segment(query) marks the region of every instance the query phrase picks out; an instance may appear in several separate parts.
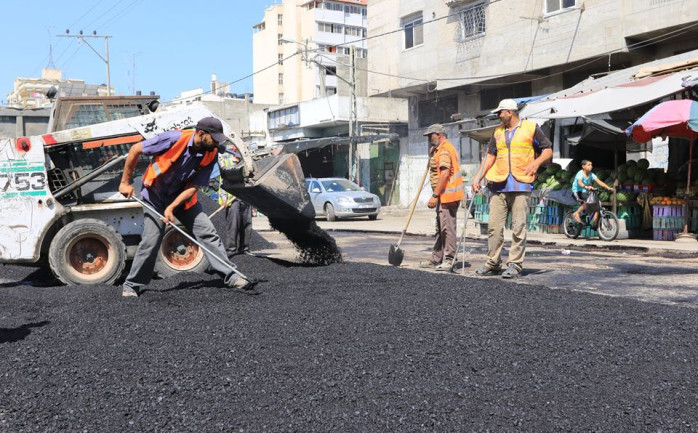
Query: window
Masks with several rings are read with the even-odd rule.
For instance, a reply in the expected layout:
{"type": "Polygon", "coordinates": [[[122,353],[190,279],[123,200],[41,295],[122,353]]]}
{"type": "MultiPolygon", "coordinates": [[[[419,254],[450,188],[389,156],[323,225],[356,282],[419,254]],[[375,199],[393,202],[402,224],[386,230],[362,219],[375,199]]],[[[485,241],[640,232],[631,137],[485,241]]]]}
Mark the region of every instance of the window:
{"type": "Polygon", "coordinates": [[[284,93],[282,92],[281,91],[278,95],[278,102],[281,106],[284,102],[284,93]]]}
{"type": "Polygon", "coordinates": [[[280,64],[283,62],[284,56],[282,53],[279,53],[278,56],[278,60],[280,64]]]}
{"type": "Polygon", "coordinates": [[[366,29],[364,28],[358,27],[346,26],[345,29],[345,35],[360,37],[366,37],[366,29]]]}
{"type": "Polygon", "coordinates": [[[459,19],[458,42],[463,42],[478,37],[484,36],[486,30],[485,13],[485,3],[478,3],[480,4],[471,5],[463,9],[459,13],[459,19]]]}
{"type": "Polygon", "coordinates": [[[458,97],[454,95],[451,96],[424,101],[420,101],[418,104],[418,109],[419,127],[425,127],[437,123],[446,123],[451,121],[450,115],[458,112],[458,97]]]}
{"type": "Polygon", "coordinates": [[[278,22],[277,20],[279,26],[282,26],[283,22],[283,15],[279,14],[277,17],[278,22]]]}
{"type": "Polygon", "coordinates": [[[345,13],[350,14],[355,14],[366,15],[366,9],[367,8],[358,6],[350,5],[345,5],[344,9],[345,13]]]}
{"type": "Polygon", "coordinates": [[[325,89],[325,95],[321,95],[321,88],[320,86],[316,86],[316,95],[321,98],[324,97],[328,97],[336,94],[337,92],[337,88],[332,86],[326,86],[325,89]]]}
{"type": "Polygon", "coordinates": [[[109,120],[107,116],[105,107],[100,104],[86,104],[78,106],[73,115],[66,123],[66,129],[75,128],[105,122],[109,120]]]}
{"type": "Polygon", "coordinates": [[[530,81],[525,83],[521,83],[500,87],[501,88],[485,89],[481,90],[480,95],[480,109],[485,110],[492,109],[498,106],[499,102],[503,99],[512,98],[518,98],[527,97],[532,95],[532,90],[530,81]]]}
{"type": "Polygon", "coordinates": [[[339,24],[335,24],[329,23],[318,22],[318,31],[322,32],[333,33],[342,34],[344,31],[343,26],[339,24]]]}
{"type": "MultiPolygon", "coordinates": [[[[268,124],[270,129],[277,129],[283,127],[295,126],[299,125],[299,113],[298,106],[295,106],[287,108],[270,112],[269,111],[268,118],[268,124]]],[[[281,93],[280,96],[284,96],[281,93]]]]}
{"type": "Polygon", "coordinates": [[[545,0],[545,12],[546,14],[555,12],[566,8],[570,8],[576,6],[576,0],[545,0]]]}
{"type": "Polygon", "coordinates": [[[278,44],[279,46],[283,45],[284,41],[283,43],[283,34],[278,34],[278,44]]]}
{"type": "Polygon", "coordinates": [[[404,48],[409,49],[415,46],[422,45],[423,43],[423,38],[422,17],[420,12],[418,17],[413,16],[410,18],[403,20],[404,38],[404,48]]]}
{"type": "Polygon", "coordinates": [[[344,9],[342,4],[335,3],[331,2],[325,2],[324,5],[325,5],[325,9],[330,10],[339,11],[343,11],[344,9]]]}
{"type": "Polygon", "coordinates": [[[283,84],[284,80],[283,75],[283,73],[279,73],[278,76],[278,84],[283,84]]]}

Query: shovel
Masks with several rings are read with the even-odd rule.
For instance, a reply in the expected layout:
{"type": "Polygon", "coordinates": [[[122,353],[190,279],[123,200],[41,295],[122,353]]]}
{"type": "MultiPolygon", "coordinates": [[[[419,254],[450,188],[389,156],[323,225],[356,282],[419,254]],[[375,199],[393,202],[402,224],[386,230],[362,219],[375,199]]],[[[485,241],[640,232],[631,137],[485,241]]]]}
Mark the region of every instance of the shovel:
{"type": "Polygon", "coordinates": [[[421,180],[420,187],[410,209],[408,217],[406,221],[399,239],[397,243],[390,246],[389,253],[389,263],[394,266],[398,266],[402,263],[404,256],[404,251],[400,248],[400,244],[405,234],[407,229],[416,207],[417,202],[422,191],[429,169],[429,159],[427,165],[421,180]]]}
{"type": "MultiPolygon", "coordinates": [[[[224,260],[203,246],[185,231],[172,222],[169,222],[168,224],[200,248],[233,272],[239,276],[252,283],[255,283],[255,281],[247,277],[237,270],[235,266],[231,265],[228,261],[224,260]]],[[[142,200],[133,195],[130,197],[140,204],[143,208],[147,210],[152,214],[164,220],[166,218],[142,200]]]]}

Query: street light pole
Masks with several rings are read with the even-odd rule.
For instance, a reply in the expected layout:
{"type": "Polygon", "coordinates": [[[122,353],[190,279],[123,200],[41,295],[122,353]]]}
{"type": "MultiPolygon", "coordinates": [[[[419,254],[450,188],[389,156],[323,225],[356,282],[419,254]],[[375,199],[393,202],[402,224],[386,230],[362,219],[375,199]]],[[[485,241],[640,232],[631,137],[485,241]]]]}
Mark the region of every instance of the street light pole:
{"type": "Polygon", "coordinates": [[[106,66],[107,90],[107,96],[111,96],[110,74],[109,55],[109,50],[108,39],[112,36],[102,35],[98,35],[94,30],[92,35],[83,35],[82,29],[78,35],[69,35],[69,28],[64,35],[56,35],[59,37],[65,37],[78,38],[88,46],[101,60],[105,62],[106,66]],[[104,38],[105,42],[105,54],[106,58],[101,55],[85,38],[104,38]]]}
{"type": "Polygon", "coordinates": [[[356,53],[355,48],[352,44],[350,47],[350,90],[351,90],[349,130],[349,166],[350,180],[351,180],[358,184],[360,180],[360,171],[358,166],[354,176],[354,155],[357,132],[357,113],[356,90],[356,53]]]}

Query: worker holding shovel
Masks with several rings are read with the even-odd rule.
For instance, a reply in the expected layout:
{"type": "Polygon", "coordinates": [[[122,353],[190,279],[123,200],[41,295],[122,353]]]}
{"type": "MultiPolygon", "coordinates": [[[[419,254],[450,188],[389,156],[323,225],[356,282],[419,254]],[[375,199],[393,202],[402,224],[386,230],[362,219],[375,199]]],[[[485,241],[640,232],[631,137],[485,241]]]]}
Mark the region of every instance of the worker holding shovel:
{"type": "Polygon", "coordinates": [[[133,198],[145,207],[143,233],[129,273],[123,285],[122,295],[126,297],[138,296],[140,287],[148,284],[152,277],[158,252],[168,223],[174,226],[175,217],[192,233],[201,247],[215,272],[223,276],[226,285],[250,294],[256,294],[253,282],[243,277],[227,258],[221,240],[209,218],[196,198],[197,189],[208,185],[210,176],[217,159],[217,146],[227,140],[221,121],[213,117],[207,117],[198,122],[195,130],[168,131],[133,145],[128,154],[118,192],[128,198],[133,198]],[[143,176],[142,200],[136,198],[131,184],[137,161],[141,155],[152,156],[152,161],[143,176]]]}
{"type": "Polygon", "coordinates": [[[462,176],[456,150],[447,138],[443,126],[439,124],[430,125],[424,135],[428,137],[430,161],[429,170],[430,182],[433,192],[428,204],[429,209],[436,209],[436,239],[430,260],[420,263],[420,267],[449,272],[452,270],[457,250],[457,213],[460,203],[464,196],[464,190],[462,176]]]}

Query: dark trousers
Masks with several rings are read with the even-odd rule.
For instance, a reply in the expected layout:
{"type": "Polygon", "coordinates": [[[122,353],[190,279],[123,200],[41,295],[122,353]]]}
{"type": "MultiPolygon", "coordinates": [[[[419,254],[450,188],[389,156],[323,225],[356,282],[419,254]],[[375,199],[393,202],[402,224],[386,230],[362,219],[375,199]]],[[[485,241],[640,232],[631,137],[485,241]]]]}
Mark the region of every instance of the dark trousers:
{"type": "Polygon", "coordinates": [[[461,201],[447,203],[438,203],[436,209],[436,229],[437,227],[436,240],[433,249],[431,261],[435,263],[441,263],[444,261],[452,262],[455,258],[457,247],[457,212],[461,201]]]}
{"type": "MultiPolygon", "coordinates": [[[[165,231],[165,224],[159,218],[152,215],[146,210],[144,214],[144,224],[142,236],[129,273],[123,285],[126,287],[137,288],[148,284],[152,277],[159,250],[165,231]]],[[[175,217],[186,227],[196,240],[207,249],[221,258],[225,259],[225,252],[219,236],[215,228],[199,203],[187,210],[180,206],[174,213],[175,217]]],[[[237,275],[230,268],[214,258],[204,250],[205,255],[214,271],[224,278],[224,283],[230,287],[237,279],[237,275]]],[[[161,215],[165,209],[158,209],[153,206],[161,215]]],[[[233,263],[229,261],[229,266],[236,268],[233,263]]]]}
{"type": "Polygon", "coordinates": [[[225,210],[225,215],[227,227],[226,233],[223,240],[225,247],[227,256],[231,258],[236,254],[250,251],[250,243],[252,232],[252,207],[247,203],[239,199],[235,199],[225,210]]]}

